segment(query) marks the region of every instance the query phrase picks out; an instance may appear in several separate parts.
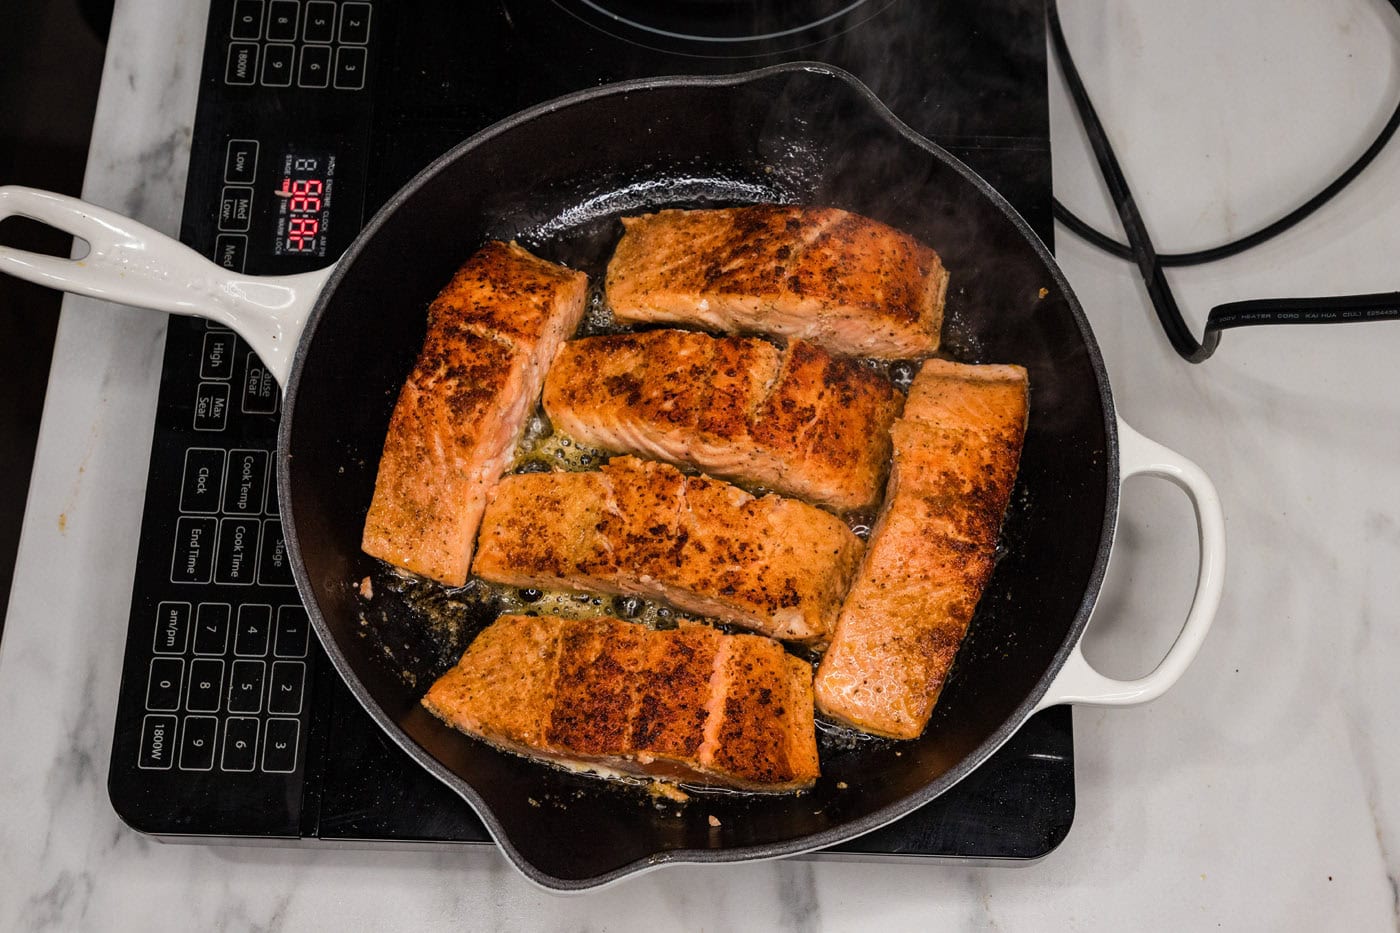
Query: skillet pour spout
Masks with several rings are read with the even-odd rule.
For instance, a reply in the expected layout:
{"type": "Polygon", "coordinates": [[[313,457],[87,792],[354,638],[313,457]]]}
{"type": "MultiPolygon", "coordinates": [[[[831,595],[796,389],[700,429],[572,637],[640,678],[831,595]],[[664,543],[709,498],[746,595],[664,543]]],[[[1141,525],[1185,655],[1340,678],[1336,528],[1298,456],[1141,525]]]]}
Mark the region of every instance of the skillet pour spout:
{"type": "MultiPolygon", "coordinates": [[[[841,843],[890,823],[940,795],[984,761],[1036,710],[1056,703],[1131,704],[1156,697],[1180,676],[1204,639],[1221,592],[1224,520],[1208,479],[1192,463],[1138,435],[1116,418],[1103,364],[1088,323],[1048,250],[1001,196],[954,157],[904,126],[853,76],[824,64],[796,63],[725,77],[671,77],[604,86],[542,104],[482,131],[432,163],[381,209],[332,270],[278,279],[234,276],[155,232],[82,202],[20,188],[0,188],[0,218],[21,213],[63,228],[93,244],[86,264],[0,248],[0,271],[100,298],[216,318],[241,331],[284,383],[277,478],[289,559],[314,629],[349,689],[397,748],[474,808],[506,855],[530,880],[558,892],[591,888],[668,863],[740,861],[788,856],[841,843]],[[822,738],[822,777],[809,792],[787,795],[696,792],[686,805],[654,800],[641,790],[548,767],[489,747],[444,726],[418,705],[432,678],[455,661],[436,629],[399,599],[360,600],[358,581],[385,571],[358,547],[390,414],[424,337],[427,305],[460,264],[487,239],[515,240],[539,255],[601,277],[626,215],[674,207],[722,206],[763,202],[823,204],[870,216],[910,233],[939,252],[950,274],[944,349],[965,362],[1018,362],[1030,372],[1031,410],[1017,485],[1002,533],[1003,552],[931,721],[921,738],[906,742],[822,738]],[[1122,476],[1140,472],[1166,477],[1188,491],[1201,531],[1201,566],[1195,601],[1179,637],[1155,672],[1138,681],[1119,683],[1094,672],[1077,649],[1108,562],[1122,476]]],[[[469,637],[500,610],[465,590],[440,594],[460,609],[457,634],[469,637]]],[[[425,791],[403,805],[432,807],[433,794],[425,791]]]]}

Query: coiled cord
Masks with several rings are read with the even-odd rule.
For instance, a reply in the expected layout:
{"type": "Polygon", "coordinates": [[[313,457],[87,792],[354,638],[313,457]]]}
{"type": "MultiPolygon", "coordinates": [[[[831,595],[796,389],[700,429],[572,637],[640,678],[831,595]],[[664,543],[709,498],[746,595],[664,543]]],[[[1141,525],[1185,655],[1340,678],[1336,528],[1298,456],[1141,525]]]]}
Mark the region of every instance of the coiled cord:
{"type": "MultiPolygon", "coordinates": [[[[1334,180],[1293,211],[1254,232],[1219,246],[1191,252],[1159,254],[1155,249],[1114,152],[1073,61],[1059,19],[1057,0],[1048,0],[1049,29],[1054,52],[1129,241],[1122,244],[1076,216],[1058,200],[1053,201],[1054,217],[1071,231],[1099,249],[1137,265],[1158,318],[1174,350],[1189,362],[1199,363],[1210,357],[1218,346],[1222,329],[1257,325],[1347,323],[1400,319],[1400,292],[1314,298],[1281,298],[1240,301],[1218,305],[1210,311],[1202,338],[1198,343],[1184,320],[1165,275],[1165,268],[1204,264],[1237,255],[1290,229],[1328,202],[1365,170],[1400,127],[1400,103],[1369,147],[1334,180]]],[[[1400,0],[1386,0],[1399,16],[1400,0]]]]}

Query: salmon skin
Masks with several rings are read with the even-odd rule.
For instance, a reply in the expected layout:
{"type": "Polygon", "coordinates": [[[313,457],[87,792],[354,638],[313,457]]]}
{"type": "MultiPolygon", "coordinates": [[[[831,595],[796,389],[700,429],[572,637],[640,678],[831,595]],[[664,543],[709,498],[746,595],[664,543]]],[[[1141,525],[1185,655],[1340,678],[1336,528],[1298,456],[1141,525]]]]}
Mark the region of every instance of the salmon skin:
{"type": "Polygon", "coordinates": [[[673,210],[623,219],[625,231],[606,270],[606,300],[617,320],[627,323],[676,323],[720,331],[769,334],[808,340],[839,354],[887,359],[929,357],[939,345],[948,275],[937,253],[907,234],[873,220],[835,208],[761,205],[737,208],[689,211],[673,210]]]}
{"type": "Polygon", "coordinates": [[[748,628],[779,639],[813,643],[827,640],[864,546],[839,518],[806,503],[773,495],[757,498],[732,485],[703,476],[688,476],[671,465],[619,456],[595,472],[515,474],[502,478],[485,510],[473,571],[485,580],[516,586],[633,595],[657,599],[680,609],[748,628]]]}
{"type": "Polygon", "coordinates": [[[996,541],[1017,473],[1028,411],[1027,371],[1018,366],[977,366],[926,360],[911,386],[903,417],[892,426],[894,457],[886,498],[857,577],[845,601],[830,647],[819,668],[815,686],[818,708],[829,717],[874,734],[900,739],[918,738],[926,726],[992,569],[996,541]]]}
{"type": "Polygon", "coordinates": [[[756,791],[792,791],[812,786],[819,774],[810,667],[767,638],[749,635],[726,635],[700,624],[662,632],[614,619],[569,620],[556,617],[505,615],[480,632],[454,668],[435,682],[421,704],[447,724],[505,750],[577,769],[621,773],[756,791]]]}
{"type": "Polygon", "coordinates": [[[692,331],[660,330],[583,339],[566,342],[546,377],[542,401],[553,426],[582,443],[615,452],[633,453],[699,468],[712,475],[754,484],[842,511],[873,507],[880,494],[890,452],[889,429],[904,399],[885,377],[850,359],[839,358],[806,341],[794,340],[782,351],[760,338],[716,337],[692,331]]]}
{"type": "Polygon", "coordinates": [[[470,258],[429,306],[426,341],[399,396],[391,418],[362,539],[362,550],[394,565],[453,586],[464,584],[471,562],[473,543],[488,495],[511,458],[538,397],[546,369],[566,337],[578,327],[585,305],[587,276],[537,258],[518,245],[492,241],[470,258]]]}

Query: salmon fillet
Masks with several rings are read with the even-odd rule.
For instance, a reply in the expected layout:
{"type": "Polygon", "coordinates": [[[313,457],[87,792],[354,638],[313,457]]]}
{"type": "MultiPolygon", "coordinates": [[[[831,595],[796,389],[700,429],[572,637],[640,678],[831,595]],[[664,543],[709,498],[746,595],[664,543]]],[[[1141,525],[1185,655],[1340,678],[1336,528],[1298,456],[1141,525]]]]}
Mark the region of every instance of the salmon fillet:
{"type": "Polygon", "coordinates": [[[811,343],[794,339],[783,352],[760,338],[716,337],[692,331],[660,330],[641,333],[586,338],[565,343],[545,379],[543,405],[554,426],[584,444],[622,453],[634,453],[700,468],[711,475],[753,483],[843,511],[873,506],[879,495],[890,453],[889,427],[902,406],[903,396],[882,376],[850,359],[838,358],[811,343]]]}
{"type": "Polygon", "coordinates": [[[937,253],[908,235],[876,221],[835,208],[759,205],[739,208],[690,211],[673,210],[623,219],[625,231],[606,272],[606,299],[618,321],[680,323],[714,330],[781,335],[811,341],[836,353],[877,358],[927,357],[938,348],[948,276],[937,253]]]}
{"type": "Polygon", "coordinates": [[[400,393],[389,426],[362,538],[362,550],[395,565],[450,585],[463,585],[471,562],[473,543],[488,494],[508,463],[538,397],[546,368],[567,336],[576,329],[584,310],[587,276],[539,259],[517,245],[492,241],[470,258],[431,304],[426,338],[413,370],[400,393]]]}
{"type": "Polygon", "coordinates": [[[421,704],[447,724],[505,750],[583,770],[599,770],[757,791],[791,791],[811,786],[819,774],[810,667],[765,637],[724,634],[700,624],[663,632],[609,618],[580,620],[506,615],[479,633],[455,667],[433,684],[421,704]]]}
{"type": "Polygon", "coordinates": [[[488,581],[517,586],[634,595],[661,600],[677,608],[752,629],[780,639],[815,643],[827,639],[863,549],[862,542],[837,517],[800,501],[769,495],[759,499],[729,484],[703,476],[689,476],[666,464],[619,456],[596,472],[515,474],[501,479],[484,514],[473,571],[488,581]]]}
{"type": "Polygon", "coordinates": [[[902,418],[892,428],[894,459],[885,502],[855,581],[844,603],[831,645],[820,666],[815,685],[818,708],[828,716],[868,732],[899,739],[917,738],[926,726],[992,568],[996,539],[1016,477],[1027,417],[1028,384],[1026,371],[1018,366],[972,366],[929,359],[914,380],[902,418]]]}

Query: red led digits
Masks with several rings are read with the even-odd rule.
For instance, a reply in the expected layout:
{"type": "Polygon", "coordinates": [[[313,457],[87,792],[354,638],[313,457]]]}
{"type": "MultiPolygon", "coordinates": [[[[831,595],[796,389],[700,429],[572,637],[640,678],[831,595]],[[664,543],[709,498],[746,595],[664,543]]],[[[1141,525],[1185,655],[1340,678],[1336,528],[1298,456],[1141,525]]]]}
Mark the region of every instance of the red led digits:
{"type": "Polygon", "coordinates": [[[291,184],[289,210],[293,213],[317,213],[321,210],[323,184],[319,179],[298,179],[291,184]]]}
{"type": "Polygon", "coordinates": [[[288,199],[288,209],[289,215],[286,238],[286,250],[293,252],[313,251],[320,228],[320,219],[314,216],[298,216],[319,214],[322,209],[324,184],[320,179],[293,179],[284,177],[280,194],[288,199]]]}
{"type": "Polygon", "coordinates": [[[330,157],[300,156],[287,154],[283,163],[283,175],[278,193],[281,199],[279,226],[282,234],[277,247],[278,254],[310,253],[324,256],[326,247],[322,234],[328,220],[328,212],[331,205],[330,180],[334,173],[334,159],[330,157]]]}
{"type": "Polygon", "coordinates": [[[287,250],[297,252],[308,251],[314,248],[316,237],[319,232],[320,221],[314,218],[300,217],[291,217],[288,222],[287,243],[287,250]]]}

